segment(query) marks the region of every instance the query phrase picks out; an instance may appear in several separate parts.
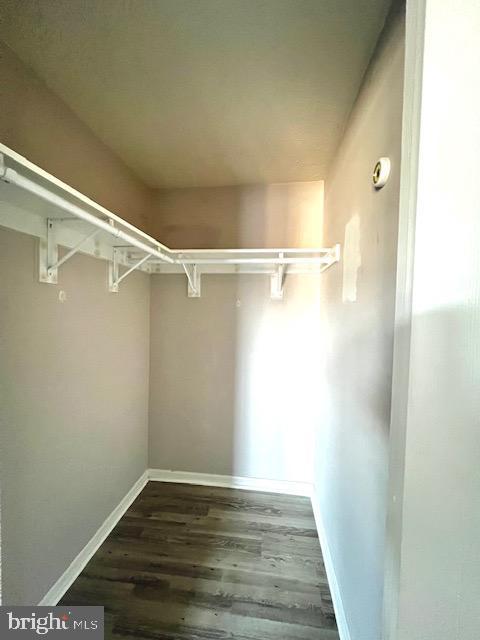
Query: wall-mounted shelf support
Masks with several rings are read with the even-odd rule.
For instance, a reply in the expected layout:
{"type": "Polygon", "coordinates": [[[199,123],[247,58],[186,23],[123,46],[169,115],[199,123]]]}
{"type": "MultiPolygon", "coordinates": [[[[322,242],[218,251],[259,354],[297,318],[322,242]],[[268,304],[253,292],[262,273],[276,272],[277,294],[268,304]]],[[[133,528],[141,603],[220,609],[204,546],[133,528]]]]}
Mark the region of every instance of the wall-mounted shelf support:
{"type": "Polygon", "coordinates": [[[336,243],[330,250],[330,259],[329,263],[326,264],[322,270],[322,272],[328,268],[330,266],[335,263],[340,261],[341,257],[341,247],[340,243],[336,243]]]}
{"type": "Polygon", "coordinates": [[[188,297],[201,297],[201,274],[196,264],[191,265],[185,264],[181,264],[184,270],[187,277],[188,285],[187,293],[188,297]]]}
{"type": "Polygon", "coordinates": [[[40,239],[38,255],[39,261],[39,281],[44,283],[57,284],[58,280],[58,270],[56,266],[58,262],[58,247],[55,240],[54,220],[48,218],[46,221],[46,237],[41,239],[40,239]]]}
{"type": "Polygon", "coordinates": [[[112,255],[112,260],[108,266],[108,290],[113,293],[117,293],[118,291],[119,265],[118,252],[119,251],[117,248],[113,248],[112,255]]]}
{"type": "Polygon", "coordinates": [[[96,236],[100,230],[96,229],[91,233],[83,238],[74,245],[75,246],[58,260],[58,247],[55,236],[55,226],[62,221],[48,218],[46,222],[46,239],[40,241],[39,254],[39,281],[44,283],[53,284],[57,284],[58,280],[58,268],[62,265],[77,253],[82,247],[96,236]]]}
{"type": "MultiPolygon", "coordinates": [[[[271,277],[271,284],[270,293],[271,299],[282,300],[284,292],[284,284],[286,273],[286,266],[283,264],[279,264],[276,268],[275,273],[271,277]]],[[[283,259],[284,254],[280,252],[279,257],[283,259]]]]}
{"type": "Polygon", "coordinates": [[[112,260],[109,264],[108,288],[110,292],[117,293],[119,289],[119,284],[129,275],[134,271],[137,270],[152,257],[149,253],[137,261],[121,275],[119,273],[119,248],[113,248],[113,253],[112,260]]]}

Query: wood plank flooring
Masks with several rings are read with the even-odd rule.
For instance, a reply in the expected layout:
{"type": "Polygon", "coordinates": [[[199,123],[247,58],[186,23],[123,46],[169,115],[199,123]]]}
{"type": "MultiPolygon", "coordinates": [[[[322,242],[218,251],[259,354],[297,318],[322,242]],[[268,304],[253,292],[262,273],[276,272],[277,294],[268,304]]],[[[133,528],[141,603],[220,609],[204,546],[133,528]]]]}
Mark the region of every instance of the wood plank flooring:
{"type": "Polygon", "coordinates": [[[155,482],[150,481],[63,598],[60,604],[105,606],[106,638],[118,640],[148,639],[159,640],[339,640],[310,502],[307,498],[248,491],[155,482]]]}

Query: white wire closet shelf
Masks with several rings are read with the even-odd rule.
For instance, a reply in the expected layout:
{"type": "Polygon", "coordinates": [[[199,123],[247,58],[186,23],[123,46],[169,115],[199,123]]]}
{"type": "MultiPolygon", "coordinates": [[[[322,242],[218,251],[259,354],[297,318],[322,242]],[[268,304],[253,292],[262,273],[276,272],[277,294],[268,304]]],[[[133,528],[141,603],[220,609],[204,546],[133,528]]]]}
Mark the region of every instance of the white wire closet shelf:
{"type": "Polygon", "coordinates": [[[283,283],[287,273],[314,274],[322,272],[340,259],[340,245],[329,248],[256,248],[234,249],[171,249],[63,182],[4,145],[0,143],[0,226],[39,237],[39,281],[56,285],[60,267],[75,254],[81,252],[108,261],[108,287],[111,292],[118,292],[120,283],[135,270],[164,274],[186,273],[189,297],[201,297],[201,274],[215,273],[234,274],[243,273],[268,275],[271,279],[271,297],[283,298],[283,283]],[[58,246],[68,249],[59,257],[58,246]]]}

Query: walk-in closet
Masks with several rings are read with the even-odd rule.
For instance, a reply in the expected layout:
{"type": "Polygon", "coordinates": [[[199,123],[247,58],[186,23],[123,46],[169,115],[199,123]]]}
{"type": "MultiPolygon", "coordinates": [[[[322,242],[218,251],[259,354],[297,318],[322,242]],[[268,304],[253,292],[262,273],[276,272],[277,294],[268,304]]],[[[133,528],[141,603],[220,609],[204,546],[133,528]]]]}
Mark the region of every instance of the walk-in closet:
{"type": "Polygon", "coordinates": [[[478,554],[478,428],[478,219],[479,184],[471,172],[478,154],[480,94],[478,87],[480,10],[475,1],[329,0],[0,0],[0,629],[55,635],[61,629],[112,640],[477,640],[478,554]]]}

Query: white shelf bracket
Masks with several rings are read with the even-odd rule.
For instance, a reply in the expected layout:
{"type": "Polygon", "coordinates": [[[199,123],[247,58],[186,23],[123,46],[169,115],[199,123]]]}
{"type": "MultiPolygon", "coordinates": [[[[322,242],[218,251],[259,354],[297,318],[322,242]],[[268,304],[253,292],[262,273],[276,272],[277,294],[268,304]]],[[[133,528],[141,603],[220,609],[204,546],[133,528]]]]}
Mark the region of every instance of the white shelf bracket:
{"type": "MultiPolygon", "coordinates": [[[[271,286],[270,293],[271,299],[282,300],[284,292],[284,285],[286,273],[286,264],[279,264],[275,272],[271,277],[271,286]]],[[[283,259],[285,254],[281,253],[279,255],[279,259],[283,259]]]]}
{"type": "Polygon", "coordinates": [[[341,246],[338,242],[337,244],[335,244],[332,250],[333,252],[333,261],[335,262],[339,262],[341,257],[341,246]]]}
{"type": "Polygon", "coordinates": [[[201,297],[201,274],[196,264],[191,265],[181,264],[184,270],[187,277],[188,283],[188,297],[193,298],[197,298],[201,297]]]}
{"type": "Polygon", "coordinates": [[[84,244],[91,240],[101,231],[97,229],[87,236],[83,238],[70,250],[65,254],[62,258],[58,259],[58,247],[55,237],[55,226],[60,220],[47,219],[47,224],[46,239],[40,239],[39,256],[39,281],[51,284],[57,284],[58,280],[58,269],[74,255],[79,251],[84,244]]]}
{"type": "Polygon", "coordinates": [[[58,267],[56,266],[58,262],[58,247],[55,241],[55,235],[54,220],[49,217],[46,221],[46,238],[40,238],[39,247],[39,281],[44,283],[57,284],[58,280],[58,267]]]}
{"type": "Polygon", "coordinates": [[[6,172],[6,167],[5,163],[4,154],[2,153],[0,153],[0,179],[5,180],[6,172]]]}
{"type": "Polygon", "coordinates": [[[321,274],[325,271],[331,266],[336,263],[340,261],[341,257],[341,245],[338,243],[330,249],[328,257],[328,261],[323,265],[321,269],[321,274]]]}
{"type": "Polygon", "coordinates": [[[152,257],[149,253],[136,262],[120,276],[119,273],[118,249],[113,247],[113,256],[112,260],[109,264],[108,287],[109,291],[113,293],[118,293],[119,289],[119,285],[126,277],[139,268],[148,260],[152,257]]]}
{"type": "Polygon", "coordinates": [[[113,247],[112,256],[112,261],[109,262],[108,267],[108,290],[112,293],[117,293],[118,291],[119,264],[118,259],[118,249],[113,247]]]}

